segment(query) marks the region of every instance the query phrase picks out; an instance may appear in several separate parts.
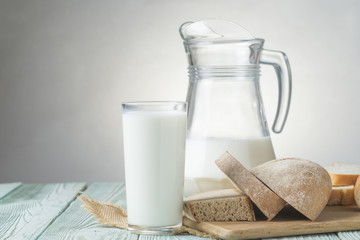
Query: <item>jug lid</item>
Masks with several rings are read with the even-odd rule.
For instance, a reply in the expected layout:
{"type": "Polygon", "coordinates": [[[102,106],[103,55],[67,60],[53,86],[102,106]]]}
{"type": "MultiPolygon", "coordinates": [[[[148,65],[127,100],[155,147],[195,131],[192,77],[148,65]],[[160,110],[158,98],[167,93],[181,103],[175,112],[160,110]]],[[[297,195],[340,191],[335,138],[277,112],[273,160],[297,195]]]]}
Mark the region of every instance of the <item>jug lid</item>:
{"type": "Polygon", "coordinates": [[[251,34],[243,27],[233,22],[225,20],[215,19],[206,19],[193,22],[186,22],[181,25],[179,30],[182,38],[185,42],[190,43],[195,43],[199,44],[204,43],[219,43],[232,42],[256,40],[263,40],[255,37],[251,34]]]}

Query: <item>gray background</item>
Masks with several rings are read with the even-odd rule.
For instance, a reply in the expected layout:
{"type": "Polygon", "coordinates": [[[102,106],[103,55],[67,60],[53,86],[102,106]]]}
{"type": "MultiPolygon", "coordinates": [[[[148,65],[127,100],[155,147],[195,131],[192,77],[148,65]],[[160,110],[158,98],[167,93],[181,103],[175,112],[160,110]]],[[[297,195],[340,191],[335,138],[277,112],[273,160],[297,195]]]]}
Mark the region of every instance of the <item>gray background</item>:
{"type": "MultiPolygon", "coordinates": [[[[291,110],[284,132],[279,135],[272,134],[273,144],[278,157],[294,156],[309,159],[324,165],[337,161],[359,163],[360,77],[360,2],[353,0],[331,1],[297,0],[293,1],[277,0],[174,1],[86,0],[0,0],[0,182],[16,181],[31,182],[98,181],[115,181],[124,180],[121,117],[121,102],[137,100],[185,100],[187,86],[187,65],[181,39],[178,34],[178,27],[185,21],[207,18],[222,18],[240,23],[258,37],[266,39],[265,48],[285,51],[290,58],[293,74],[293,96],[291,110]]],[[[262,90],[268,121],[272,124],[276,109],[277,85],[275,73],[271,67],[263,66],[262,71],[262,90]]]]}

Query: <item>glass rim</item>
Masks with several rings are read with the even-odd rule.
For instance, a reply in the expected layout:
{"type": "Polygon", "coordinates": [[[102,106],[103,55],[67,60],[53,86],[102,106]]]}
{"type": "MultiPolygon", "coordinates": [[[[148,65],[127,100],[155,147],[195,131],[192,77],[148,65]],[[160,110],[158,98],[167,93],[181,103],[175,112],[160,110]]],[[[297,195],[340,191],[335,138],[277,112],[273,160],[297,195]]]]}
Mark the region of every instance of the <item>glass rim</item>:
{"type": "Polygon", "coordinates": [[[165,106],[170,105],[174,105],[183,104],[187,105],[187,102],[185,101],[131,101],[127,102],[122,102],[122,105],[133,106],[140,106],[138,105],[150,106],[154,105],[155,106],[159,106],[163,105],[165,106]]]}
{"type": "Polygon", "coordinates": [[[128,112],[141,111],[150,112],[154,111],[167,112],[173,111],[180,112],[186,112],[188,107],[188,105],[186,101],[139,101],[135,102],[123,102],[122,105],[122,109],[123,113],[128,112]]]}

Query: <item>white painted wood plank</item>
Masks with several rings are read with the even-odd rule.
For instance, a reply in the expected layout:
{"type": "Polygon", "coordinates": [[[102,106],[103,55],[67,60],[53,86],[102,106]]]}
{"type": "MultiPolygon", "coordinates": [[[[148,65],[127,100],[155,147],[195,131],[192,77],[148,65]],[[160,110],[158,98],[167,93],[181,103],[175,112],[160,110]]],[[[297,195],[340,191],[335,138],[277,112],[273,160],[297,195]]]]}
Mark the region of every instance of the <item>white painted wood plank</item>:
{"type": "Polygon", "coordinates": [[[11,192],[23,184],[19,182],[14,182],[16,183],[1,183],[0,186],[0,199],[4,197],[11,192]]]}
{"type": "MultiPolygon", "coordinates": [[[[288,237],[270,238],[266,238],[266,240],[339,240],[338,235],[337,237],[336,233],[328,233],[324,234],[318,234],[308,235],[298,236],[288,237]]],[[[263,240],[265,240],[264,238],[263,240]]]]}
{"type": "Polygon", "coordinates": [[[0,200],[0,239],[36,239],[51,223],[55,218],[65,210],[68,205],[77,195],[78,191],[85,188],[85,183],[69,183],[67,184],[24,184],[0,200]]]}
{"type": "Polygon", "coordinates": [[[210,240],[208,239],[214,240],[211,238],[207,238],[199,237],[192,235],[162,235],[164,236],[156,235],[155,236],[149,235],[140,235],[139,240],[210,240]]]}
{"type": "MultiPolygon", "coordinates": [[[[336,234],[319,234],[315,235],[310,235],[298,236],[288,237],[270,238],[262,239],[265,240],[339,240],[339,239],[336,234]]],[[[208,240],[212,238],[204,238],[191,235],[187,235],[167,236],[152,236],[140,235],[139,240],[198,240],[196,239],[203,240],[205,239],[208,240]]],[[[351,240],[353,239],[360,240],[359,236],[358,238],[352,238],[351,240]]],[[[347,240],[349,238],[343,238],[344,240],[346,239],[347,240]]]]}
{"type": "MultiPolygon", "coordinates": [[[[39,240],[49,239],[53,240],[64,239],[86,239],[95,240],[99,239],[104,240],[122,240],[129,239],[134,240],[138,239],[138,235],[134,234],[128,231],[114,227],[109,227],[99,223],[96,220],[91,214],[82,208],[81,209],[82,202],[76,199],[62,215],[57,218],[54,222],[39,238],[39,240]]],[[[126,200],[125,185],[122,183],[94,183],[85,191],[94,199],[101,202],[106,202],[116,204],[126,209],[126,200]]]]}
{"type": "Polygon", "coordinates": [[[344,232],[338,232],[338,235],[341,240],[360,240],[360,231],[348,231],[344,232]]]}

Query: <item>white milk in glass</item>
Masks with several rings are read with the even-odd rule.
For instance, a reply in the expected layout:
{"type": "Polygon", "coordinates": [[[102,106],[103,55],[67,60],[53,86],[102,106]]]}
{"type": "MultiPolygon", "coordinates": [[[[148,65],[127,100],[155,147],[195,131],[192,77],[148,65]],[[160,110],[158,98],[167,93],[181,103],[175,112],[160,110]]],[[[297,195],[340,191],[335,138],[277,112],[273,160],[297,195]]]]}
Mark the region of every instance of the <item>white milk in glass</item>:
{"type": "Polygon", "coordinates": [[[260,138],[244,139],[229,139],[217,138],[195,139],[187,139],[186,148],[185,182],[185,196],[188,196],[192,194],[212,190],[228,188],[233,188],[232,183],[227,179],[225,175],[217,166],[215,162],[226,150],[247,168],[250,169],[269,160],[275,159],[275,155],[273,149],[270,137],[258,137],[260,138]]]}
{"type": "Polygon", "coordinates": [[[156,227],[169,226],[181,224],[182,220],[183,195],[184,173],[185,146],[186,130],[186,113],[173,111],[131,111],[123,113],[124,152],[125,162],[125,168],[128,221],[129,225],[156,227]]]}

